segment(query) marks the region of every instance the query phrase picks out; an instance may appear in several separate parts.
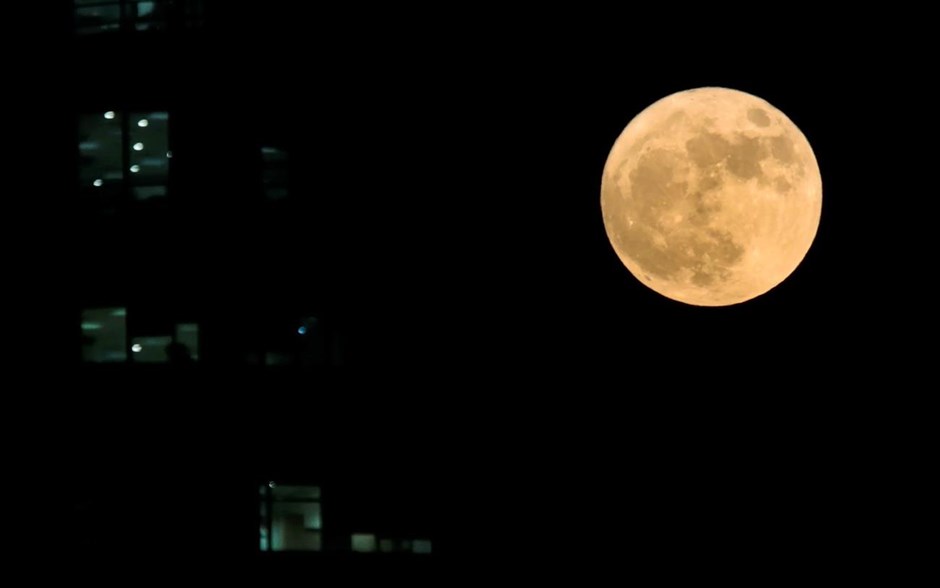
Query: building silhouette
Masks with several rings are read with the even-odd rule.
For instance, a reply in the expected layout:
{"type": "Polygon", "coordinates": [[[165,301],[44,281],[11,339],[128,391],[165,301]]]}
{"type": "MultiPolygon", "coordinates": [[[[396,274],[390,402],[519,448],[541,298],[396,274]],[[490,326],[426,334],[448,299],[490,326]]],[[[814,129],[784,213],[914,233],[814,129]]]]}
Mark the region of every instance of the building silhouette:
{"type": "MultiPolygon", "coordinates": [[[[356,257],[347,234],[355,221],[337,226],[335,210],[351,211],[328,169],[337,159],[314,111],[329,105],[302,102],[290,94],[304,76],[294,49],[278,44],[282,25],[291,18],[284,5],[246,8],[211,0],[78,0],[58,8],[70,74],[78,89],[57,118],[53,167],[66,218],[67,262],[72,272],[63,307],[53,311],[67,328],[66,343],[54,358],[71,373],[71,414],[52,425],[70,443],[54,460],[66,498],[63,549],[80,572],[109,580],[124,577],[126,567],[159,575],[193,564],[197,571],[223,565],[220,577],[284,578],[301,581],[368,578],[372,573],[420,579],[438,556],[428,434],[410,408],[386,396],[400,393],[407,380],[383,370],[406,355],[368,344],[378,310],[356,310],[370,299],[345,261],[356,257]]],[[[397,317],[385,325],[407,333],[407,317],[397,317]]]]}

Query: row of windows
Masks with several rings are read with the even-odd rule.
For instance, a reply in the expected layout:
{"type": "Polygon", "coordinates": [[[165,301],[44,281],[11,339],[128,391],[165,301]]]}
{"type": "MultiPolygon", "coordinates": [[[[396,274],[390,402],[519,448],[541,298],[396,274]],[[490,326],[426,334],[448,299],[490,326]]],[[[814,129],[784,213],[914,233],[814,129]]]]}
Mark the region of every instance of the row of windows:
{"type": "Polygon", "coordinates": [[[82,361],[93,363],[118,363],[128,361],[129,352],[135,363],[185,363],[199,360],[199,326],[195,323],[177,323],[163,332],[142,334],[128,338],[127,321],[127,309],[119,307],[109,308],[88,309],[83,311],[81,323],[82,339],[82,361]]]}
{"type": "MultiPolygon", "coordinates": [[[[200,361],[200,325],[194,322],[165,322],[162,327],[150,327],[142,332],[128,327],[128,310],[124,307],[86,308],[81,314],[81,331],[82,359],[85,363],[108,364],[120,363],[173,364],[185,364],[200,361]]],[[[335,340],[317,317],[304,317],[293,323],[285,322],[274,335],[250,343],[258,349],[246,350],[241,358],[246,365],[277,367],[281,366],[343,364],[341,342],[335,340]]]]}
{"type": "MultiPolygon", "coordinates": [[[[148,112],[107,112],[80,116],[79,124],[79,181],[83,192],[104,208],[113,207],[127,195],[137,201],[157,200],[167,196],[170,171],[173,155],[169,142],[169,115],[166,111],[148,112]]],[[[288,197],[288,158],[285,150],[271,146],[262,146],[260,155],[263,167],[262,186],[265,197],[270,200],[282,200],[288,197]]]]}
{"type": "MultiPolygon", "coordinates": [[[[323,524],[320,487],[314,486],[282,486],[271,482],[259,487],[260,505],[260,523],[259,548],[261,552],[276,551],[324,551],[323,524]]],[[[427,538],[411,539],[380,537],[372,533],[350,533],[348,548],[354,553],[400,553],[431,554],[433,542],[427,538]]]]}
{"type": "Polygon", "coordinates": [[[75,31],[81,35],[114,32],[123,30],[137,31],[165,30],[171,28],[200,26],[204,23],[204,0],[75,0],[74,7],[75,31]]]}

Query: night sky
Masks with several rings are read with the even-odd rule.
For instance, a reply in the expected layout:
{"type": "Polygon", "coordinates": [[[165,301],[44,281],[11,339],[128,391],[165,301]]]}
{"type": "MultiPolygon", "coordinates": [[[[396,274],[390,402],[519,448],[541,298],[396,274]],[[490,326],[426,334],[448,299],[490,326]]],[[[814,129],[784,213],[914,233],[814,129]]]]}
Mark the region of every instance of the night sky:
{"type": "MultiPolygon", "coordinates": [[[[85,501],[104,478],[154,497],[172,495],[186,479],[202,494],[241,488],[223,501],[241,514],[223,525],[229,537],[249,536],[254,514],[238,510],[256,481],[281,476],[332,482],[353,495],[369,484],[394,490],[369,508],[403,508],[433,532],[441,577],[452,565],[484,579],[508,561],[512,575],[548,574],[547,560],[577,578],[667,570],[738,569],[741,558],[762,569],[851,561],[873,522],[859,523],[864,473],[889,461],[879,450],[897,426],[878,419],[896,405],[859,382],[890,375],[892,394],[904,394],[918,351],[899,332],[927,320],[913,252],[925,250],[909,220],[929,194],[911,137],[928,118],[925,39],[904,19],[872,14],[827,21],[789,5],[764,14],[656,14],[533,9],[351,10],[341,14],[296,2],[219,11],[204,35],[181,36],[172,43],[90,40],[54,60],[47,81],[63,102],[41,124],[57,167],[44,173],[56,210],[43,210],[43,242],[59,245],[43,288],[48,327],[76,324],[77,311],[90,304],[136,304],[191,317],[206,326],[203,366],[183,379],[176,372],[97,369],[79,365],[75,342],[43,355],[68,382],[44,426],[62,445],[39,470],[85,501]],[[823,212],[816,240],[800,267],[776,289],[745,304],[698,309],[669,300],[644,287],[623,266],[608,243],[600,213],[600,180],[607,153],[626,124],[649,104],[670,93],[701,86],[725,86],[757,95],[786,113],[813,145],[823,178],[823,212]],[[186,186],[164,211],[104,221],[74,203],[75,116],[113,107],[168,109],[184,133],[170,136],[186,186]],[[341,369],[273,374],[209,357],[300,316],[322,316],[348,333],[348,361],[341,369]],[[244,180],[253,160],[237,140],[250,135],[249,146],[274,141],[290,150],[293,201],[260,215],[244,180]]],[[[203,562],[227,562],[225,549],[248,549],[232,538],[203,562]]],[[[150,542],[159,545],[176,531],[155,525],[150,542]]]]}

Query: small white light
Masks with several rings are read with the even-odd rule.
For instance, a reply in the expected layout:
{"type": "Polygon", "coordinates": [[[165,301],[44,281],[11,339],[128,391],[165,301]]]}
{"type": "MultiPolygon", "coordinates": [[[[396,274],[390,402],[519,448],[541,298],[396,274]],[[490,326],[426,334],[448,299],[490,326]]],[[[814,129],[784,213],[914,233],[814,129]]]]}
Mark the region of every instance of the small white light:
{"type": "Polygon", "coordinates": [[[268,485],[269,485],[270,488],[274,488],[276,487],[276,483],[274,481],[270,481],[268,485]]]}
{"type": "Polygon", "coordinates": [[[166,156],[168,159],[173,157],[173,152],[171,151],[167,151],[166,156]]]}
{"type": "Polygon", "coordinates": [[[109,120],[113,120],[117,114],[113,111],[109,111],[105,112],[104,117],[109,120]]]}
{"type": "Polygon", "coordinates": [[[137,344],[136,343],[132,345],[132,352],[137,353],[141,352],[143,347],[139,344],[137,344]]]}
{"type": "Polygon", "coordinates": [[[130,171],[133,173],[138,173],[140,170],[141,169],[139,165],[135,164],[130,167],[130,171]]]}
{"type": "Polygon", "coordinates": [[[144,149],[144,145],[142,142],[138,142],[133,145],[133,149],[136,151],[141,151],[144,149]]]}
{"type": "Polygon", "coordinates": [[[101,187],[103,184],[103,180],[101,179],[96,179],[93,181],[93,185],[96,187],[101,187]]]}
{"type": "Polygon", "coordinates": [[[138,127],[144,128],[149,126],[149,121],[146,119],[141,119],[138,123],[138,127]]]}

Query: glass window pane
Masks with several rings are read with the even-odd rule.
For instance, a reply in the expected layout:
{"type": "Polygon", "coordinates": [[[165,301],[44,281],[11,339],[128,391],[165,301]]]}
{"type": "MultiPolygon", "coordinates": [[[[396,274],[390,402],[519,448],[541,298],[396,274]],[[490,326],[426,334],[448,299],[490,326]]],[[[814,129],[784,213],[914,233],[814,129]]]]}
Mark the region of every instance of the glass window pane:
{"type": "Polygon", "coordinates": [[[272,490],[272,494],[275,500],[318,500],[320,497],[320,488],[317,486],[303,486],[277,485],[272,490]]]}
{"type": "Polygon", "coordinates": [[[288,180],[287,153],[282,149],[268,146],[261,149],[263,170],[262,175],[263,190],[266,198],[270,200],[281,200],[287,198],[288,194],[288,180]]]}
{"type": "Polygon", "coordinates": [[[265,525],[262,525],[260,529],[260,536],[259,547],[261,551],[268,551],[269,547],[268,535],[268,531],[265,525]]]}
{"type": "Polygon", "coordinates": [[[158,199],[166,196],[167,191],[165,186],[141,186],[137,187],[134,187],[133,192],[135,200],[144,201],[154,199],[158,199]]]}
{"type": "Polygon", "coordinates": [[[264,170],[263,180],[266,186],[284,186],[287,182],[287,170],[283,167],[271,167],[264,170]]]}
{"type": "Polygon", "coordinates": [[[75,17],[76,29],[79,34],[91,34],[101,32],[120,30],[120,7],[117,3],[94,6],[84,6],[75,9],[75,17]]]}
{"type": "Polygon", "coordinates": [[[413,553],[418,554],[430,554],[432,551],[432,544],[430,540],[424,539],[417,539],[412,542],[412,547],[413,553]]]}
{"type": "Polygon", "coordinates": [[[284,366],[294,364],[294,358],[290,354],[276,351],[270,351],[265,353],[264,361],[264,365],[269,366],[284,366]]]}
{"type": "Polygon", "coordinates": [[[352,534],[351,539],[351,545],[352,551],[362,553],[370,553],[376,551],[376,536],[373,534],[352,534]]]}
{"type": "Polygon", "coordinates": [[[272,187],[267,187],[265,190],[266,197],[270,200],[282,200],[287,198],[288,192],[286,188],[272,187]]]}
{"type": "Polygon", "coordinates": [[[131,350],[133,354],[133,359],[135,363],[164,363],[168,361],[167,348],[172,342],[172,337],[168,336],[147,336],[145,337],[136,337],[132,339],[131,350]]]}
{"type": "Polygon", "coordinates": [[[81,329],[82,333],[82,353],[83,361],[96,363],[123,362],[127,359],[126,309],[122,308],[85,309],[82,313],[81,329]]]}
{"type": "Polygon", "coordinates": [[[164,28],[167,23],[167,14],[168,6],[166,0],[130,0],[127,10],[127,17],[129,21],[134,23],[134,28],[139,31],[152,30],[156,30],[164,28]]]}
{"type": "Polygon", "coordinates": [[[192,323],[186,323],[176,325],[176,342],[184,346],[190,357],[194,360],[198,360],[199,354],[199,329],[198,324],[192,323]]]}
{"type": "Polygon", "coordinates": [[[188,0],[184,5],[186,21],[187,26],[200,26],[204,17],[204,5],[203,0],[188,0]]]}
{"type": "Polygon", "coordinates": [[[166,29],[170,24],[197,27],[203,24],[205,13],[204,0],[124,0],[123,20],[121,12],[121,2],[117,0],[75,0],[75,10],[77,31],[81,34],[90,34],[110,30],[118,30],[123,26],[127,29],[141,31],[166,29]]]}
{"type": "Polygon", "coordinates": [[[154,14],[155,6],[155,2],[151,0],[143,1],[137,3],[136,9],[136,13],[138,17],[143,17],[150,16],[154,14]]]}
{"type": "Polygon", "coordinates": [[[165,196],[169,165],[168,112],[147,112],[145,113],[131,113],[128,119],[129,125],[128,138],[130,158],[129,167],[129,177],[133,186],[150,189],[133,191],[136,199],[145,200],[165,196]]]}
{"type": "Polygon", "coordinates": [[[272,512],[274,519],[299,516],[304,529],[309,530],[322,530],[321,506],[319,502],[275,502],[272,507],[272,512]]]}
{"type": "Polygon", "coordinates": [[[123,179],[122,126],[122,115],[113,111],[81,116],[79,122],[79,170],[80,182],[83,190],[92,191],[97,194],[103,194],[118,190],[123,179]]]}
{"type": "Polygon", "coordinates": [[[285,162],[287,158],[287,155],[285,151],[281,149],[273,147],[262,147],[262,157],[265,164],[277,163],[278,162],[285,162]]]}
{"type": "Polygon", "coordinates": [[[271,534],[271,550],[276,551],[320,551],[322,547],[322,537],[321,532],[305,528],[303,516],[298,514],[276,514],[272,517],[271,534]]]}

